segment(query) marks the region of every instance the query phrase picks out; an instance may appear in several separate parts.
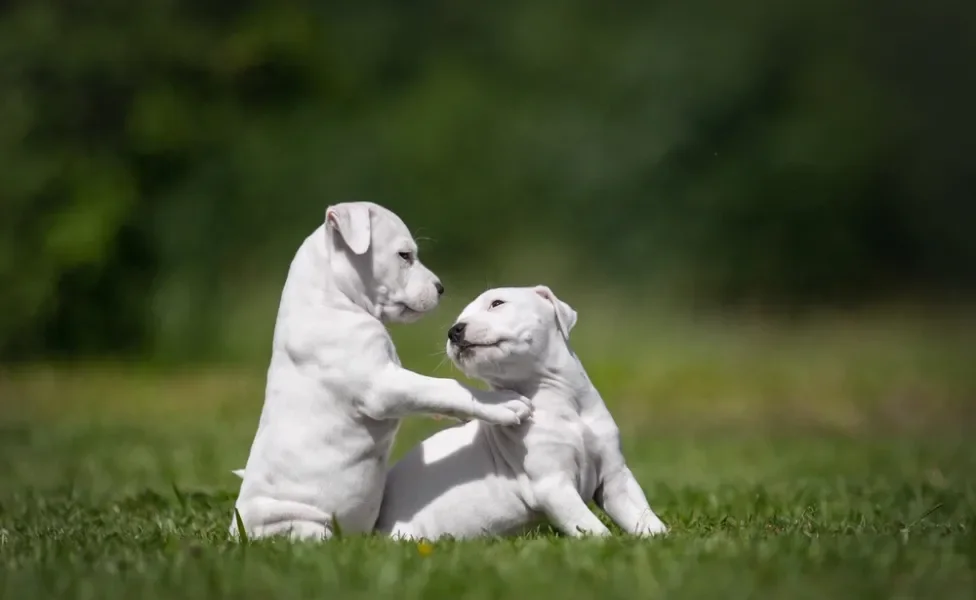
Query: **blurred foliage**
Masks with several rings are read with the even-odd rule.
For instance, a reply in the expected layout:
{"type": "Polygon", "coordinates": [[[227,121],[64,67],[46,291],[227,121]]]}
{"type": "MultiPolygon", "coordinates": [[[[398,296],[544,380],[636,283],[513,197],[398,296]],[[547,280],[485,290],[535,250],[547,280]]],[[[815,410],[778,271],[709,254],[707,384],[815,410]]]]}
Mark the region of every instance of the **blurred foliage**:
{"type": "Polygon", "coordinates": [[[976,27],[970,2],[942,0],[924,4],[882,0],[623,2],[609,5],[577,0],[493,3],[490,7],[431,1],[351,3],[191,0],[83,1],[20,0],[0,7],[0,353],[6,358],[162,351],[189,357],[203,355],[228,298],[278,293],[290,255],[332,202],[365,198],[390,206],[431,243],[425,249],[425,260],[443,274],[477,270],[510,250],[550,244],[566,263],[622,284],[657,284],[680,296],[721,303],[757,300],[804,304],[922,290],[937,293],[968,288],[976,281],[974,134],[976,27]]]}

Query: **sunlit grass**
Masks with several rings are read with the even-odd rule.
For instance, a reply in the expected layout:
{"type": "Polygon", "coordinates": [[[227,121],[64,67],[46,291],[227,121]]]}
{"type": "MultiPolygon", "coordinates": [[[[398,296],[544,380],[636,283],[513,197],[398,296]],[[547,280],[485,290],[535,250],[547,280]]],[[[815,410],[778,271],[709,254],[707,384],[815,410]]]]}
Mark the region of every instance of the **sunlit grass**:
{"type": "MultiPolygon", "coordinates": [[[[869,313],[857,316],[824,315],[803,322],[687,318],[662,312],[633,313],[608,307],[602,298],[566,296],[581,312],[573,342],[623,430],[625,452],[653,507],[673,529],[664,540],[565,541],[546,527],[517,540],[419,545],[348,536],[324,546],[253,540],[244,545],[228,539],[238,479],[228,471],[244,465],[262,401],[266,365],[260,360],[193,368],[109,364],[9,367],[0,373],[0,590],[9,598],[303,598],[307,597],[504,598],[544,594],[564,598],[740,598],[907,597],[969,598],[976,582],[976,456],[971,443],[976,376],[971,369],[976,329],[965,315],[869,313]]],[[[449,304],[427,321],[393,331],[406,366],[442,376],[460,376],[439,355],[444,328],[458,308],[449,304]]],[[[403,427],[394,455],[446,423],[415,417],[403,427]]]]}

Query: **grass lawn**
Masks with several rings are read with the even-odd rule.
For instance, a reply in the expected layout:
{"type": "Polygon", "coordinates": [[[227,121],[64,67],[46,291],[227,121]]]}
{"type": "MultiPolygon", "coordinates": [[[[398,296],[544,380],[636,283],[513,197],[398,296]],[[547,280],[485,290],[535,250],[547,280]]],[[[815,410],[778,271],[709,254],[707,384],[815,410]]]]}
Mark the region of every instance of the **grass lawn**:
{"type": "MultiPolygon", "coordinates": [[[[521,539],[423,545],[351,536],[322,545],[264,541],[238,545],[226,537],[238,481],[228,470],[243,466],[260,407],[264,366],[181,371],[112,366],[10,368],[0,371],[0,588],[4,598],[373,598],[500,598],[550,595],[555,598],[972,598],[976,592],[976,454],[972,411],[976,398],[976,327],[968,319],[825,318],[798,326],[714,322],[646,324],[651,340],[608,314],[595,321],[582,309],[576,346],[624,432],[627,456],[653,507],[674,530],[667,538],[643,541],[620,536],[607,540],[566,540],[544,527],[521,539]]],[[[441,334],[420,327],[396,338],[406,365],[448,376],[432,349],[441,334]]],[[[404,425],[395,454],[443,423],[416,418],[404,425]]]]}

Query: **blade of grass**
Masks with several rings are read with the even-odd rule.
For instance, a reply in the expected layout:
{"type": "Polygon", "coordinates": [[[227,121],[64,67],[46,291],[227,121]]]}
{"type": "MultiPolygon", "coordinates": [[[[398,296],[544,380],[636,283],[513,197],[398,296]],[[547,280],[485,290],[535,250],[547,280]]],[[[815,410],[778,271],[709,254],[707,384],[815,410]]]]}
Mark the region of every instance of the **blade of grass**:
{"type": "Polygon", "coordinates": [[[182,509],[186,511],[187,505],[187,501],[184,495],[179,489],[175,482],[171,482],[172,489],[182,509]]]}
{"type": "Polygon", "coordinates": [[[235,514],[235,518],[239,537],[241,541],[244,545],[248,545],[249,541],[243,522],[242,518],[236,506],[234,510],[235,514]]]}

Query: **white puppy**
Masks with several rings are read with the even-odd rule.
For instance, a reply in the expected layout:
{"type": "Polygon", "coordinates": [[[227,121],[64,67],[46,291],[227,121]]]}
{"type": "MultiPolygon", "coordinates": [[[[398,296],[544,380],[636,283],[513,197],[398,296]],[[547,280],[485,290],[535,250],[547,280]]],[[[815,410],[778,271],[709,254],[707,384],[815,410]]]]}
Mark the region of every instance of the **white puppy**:
{"type": "Polygon", "coordinates": [[[494,389],[512,389],[532,398],[533,417],[521,426],[504,428],[473,422],[439,431],[415,448],[390,470],[376,531],[399,537],[435,539],[444,536],[460,539],[479,536],[516,534],[543,517],[567,535],[609,535],[609,530],[585,504],[592,499],[624,530],[640,536],[664,533],[667,529],[650,507],[641,488],[627,466],[621,450],[619,429],[568,343],[568,334],[576,322],[576,312],[544,286],[532,288],[505,288],[488,290],[466,307],[448,334],[447,354],[464,373],[487,382],[494,389]]]}
{"type": "MultiPolygon", "coordinates": [[[[423,376],[402,368],[384,322],[410,322],[436,307],[444,288],[434,274],[418,261],[416,244],[404,223],[392,212],[371,202],[341,203],[327,208],[325,223],[305,240],[293,259],[285,282],[275,328],[264,405],[245,469],[235,471],[243,480],[236,506],[249,537],[288,534],[294,538],[327,538],[333,534],[335,518],[344,532],[372,532],[382,498],[389,453],[401,418],[411,414],[428,413],[467,419],[481,419],[499,425],[515,425],[532,412],[527,399],[515,392],[489,392],[472,388],[454,380],[423,376]]],[[[237,530],[236,517],[229,528],[234,535],[237,530]]]]}

